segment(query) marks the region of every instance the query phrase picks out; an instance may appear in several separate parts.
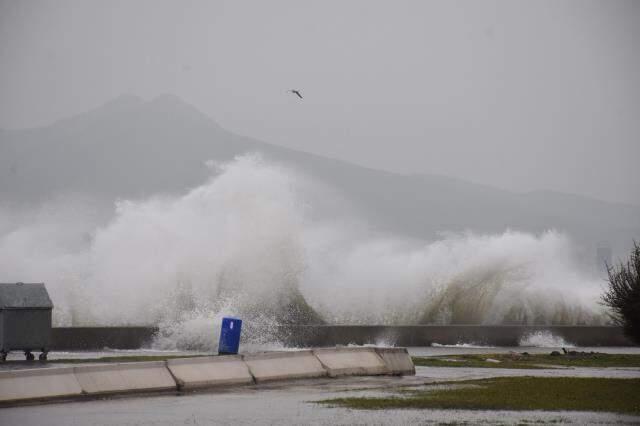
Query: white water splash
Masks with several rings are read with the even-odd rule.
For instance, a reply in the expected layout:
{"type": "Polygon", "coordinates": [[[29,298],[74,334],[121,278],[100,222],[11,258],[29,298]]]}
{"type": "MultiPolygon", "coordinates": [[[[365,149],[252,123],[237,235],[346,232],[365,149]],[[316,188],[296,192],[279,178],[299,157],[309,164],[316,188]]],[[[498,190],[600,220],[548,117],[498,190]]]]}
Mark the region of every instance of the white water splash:
{"type": "Polygon", "coordinates": [[[471,343],[460,343],[451,345],[435,343],[435,342],[431,344],[431,347],[442,348],[465,348],[474,349],[491,348],[495,348],[495,346],[481,345],[479,345],[471,343]]]}
{"type": "Polygon", "coordinates": [[[554,348],[569,347],[574,348],[576,346],[571,343],[566,341],[560,336],[555,335],[548,331],[540,331],[533,333],[529,334],[522,337],[519,342],[519,346],[532,347],[554,348]]]}
{"type": "Polygon", "coordinates": [[[162,328],[156,344],[161,348],[215,348],[221,316],[238,315],[245,319],[245,341],[267,344],[276,340],[276,325],[285,322],[317,322],[364,324],[472,323],[491,324],[599,323],[603,320],[597,303],[599,280],[582,273],[572,259],[573,248],[567,236],[551,230],[540,235],[509,231],[497,235],[455,234],[436,241],[418,241],[395,237],[374,237],[364,222],[336,201],[329,209],[314,209],[333,193],[286,168],[270,164],[250,154],[222,166],[211,180],[179,196],[157,196],[142,201],[119,201],[111,218],[100,222],[92,212],[90,203],[63,200],[19,220],[7,213],[0,213],[0,275],[6,281],[45,281],[55,304],[54,317],[56,324],[92,325],[154,324],[162,328]]]}

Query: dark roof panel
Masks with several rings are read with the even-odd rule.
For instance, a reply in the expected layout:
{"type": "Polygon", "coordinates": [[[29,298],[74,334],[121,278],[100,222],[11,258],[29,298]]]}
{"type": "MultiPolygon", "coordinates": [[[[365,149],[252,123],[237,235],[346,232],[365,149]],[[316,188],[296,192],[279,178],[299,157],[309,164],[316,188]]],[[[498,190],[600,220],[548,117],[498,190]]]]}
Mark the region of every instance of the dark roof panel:
{"type": "Polygon", "coordinates": [[[0,283],[0,309],[53,309],[53,304],[43,283],[8,283],[4,284],[0,283]]]}

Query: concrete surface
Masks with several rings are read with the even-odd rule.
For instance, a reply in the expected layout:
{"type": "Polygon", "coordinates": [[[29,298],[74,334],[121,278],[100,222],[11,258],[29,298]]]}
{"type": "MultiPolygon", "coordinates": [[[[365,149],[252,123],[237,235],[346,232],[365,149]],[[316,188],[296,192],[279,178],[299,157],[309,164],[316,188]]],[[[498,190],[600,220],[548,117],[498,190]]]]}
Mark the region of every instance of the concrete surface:
{"type": "Polygon", "coordinates": [[[156,361],[154,362],[138,362],[80,366],[73,368],[75,376],[83,391],[88,394],[93,394],[168,390],[176,389],[176,384],[168,370],[164,361],[156,361]]]}
{"type": "Polygon", "coordinates": [[[267,353],[248,355],[244,355],[243,358],[253,376],[258,383],[273,380],[295,379],[327,376],[327,372],[311,350],[304,351],[267,353]]]}
{"type": "MultiPolygon", "coordinates": [[[[74,377],[84,394],[91,395],[174,390],[223,385],[247,384],[257,382],[311,378],[346,375],[369,375],[399,373],[401,365],[413,365],[406,350],[385,350],[395,356],[396,370],[388,369],[374,348],[364,347],[358,348],[328,348],[315,351],[308,350],[265,353],[233,356],[204,357],[163,361],[102,364],[81,364],[72,368],[43,368],[36,370],[20,370],[4,372],[7,384],[18,382],[18,389],[24,388],[19,378],[24,375],[26,381],[38,381],[30,377],[60,375],[65,372],[74,377]]],[[[3,388],[7,395],[0,395],[9,401],[19,401],[21,396],[7,386],[3,388]]]]}
{"type": "Polygon", "coordinates": [[[427,379],[437,381],[450,381],[484,379],[495,377],[519,377],[523,376],[538,377],[584,377],[607,378],[640,378],[640,368],[621,367],[597,368],[579,367],[548,369],[517,369],[495,368],[441,367],[416,367],[416,379],[427,379]]]}
{"type": "Polygon", "coordinates": [[[397,375],[411,375],[415,374],[415,368],[406,348],[376,348],[376,352],[382,359],[390,374],[397,375]]]}
{"type": "Polygon", "coordinates": [[[136,349],[150,345],[154,336],[159,330],[155,327],[142,327],[54,327],[51,331],[51,344],[50,348],[54,350],[91,350],[107,348],[118,349],[136,349]]]}
{"type": "Polygon", "coordinates": [[[73,368],[69,367],[65,368],[10,371],[0,372],[0,402],[6,402],[20,400],[28,400],[48,398],[57,398],[81,395],[82,390],[74,374],[73,368]]]}
{"type": "MultiPolygon", "coordinates": [[[[434,381],[428,377],[432,368],[417,367],[418,377],[385,376],[303,380],[292,382],[271,382],[267,384],[240,387],[224,392],[213,391],[194,393],[179,396],[167,395],[140,398],[136,397],[8,408],[0,409],[0,424],[28,426],[45,424],[53,426],[84,425],[106,426],[117,425],[163,426],[174,425],[303,425],[402,424],[412,425],[437,424],[556,424],[597,425],[640,424],[640,416],[621,415],[610,413],[578,412],[447,410],[378,410],[366,411],[327,407],[313,402],[319,400],[340,397],[363,396],[382,396],[406,386],[415,386],[434,381]]],[[[539,375],[541,370],[528,371],[539,375]]],[[[497,369],[489,372],[500,373],[497,369]]]]}
{"type": "Polygon", "coordinates": [[[218,356],[167,360],[167,367],[175,379],[179,389],[190,389],[202,387],[253,383],[254,380],[247,366],[240,356],[227,355],[229,356],[218,356]]]}
{"type": "Polygon", "coordinates": [[[321,349],[315,349],[313,352],[327,370],[330,377],[335,377],[347,375],[372,375],[389,374],[390,372],[383,361],[373,348],[325,348],[321,349]]]}

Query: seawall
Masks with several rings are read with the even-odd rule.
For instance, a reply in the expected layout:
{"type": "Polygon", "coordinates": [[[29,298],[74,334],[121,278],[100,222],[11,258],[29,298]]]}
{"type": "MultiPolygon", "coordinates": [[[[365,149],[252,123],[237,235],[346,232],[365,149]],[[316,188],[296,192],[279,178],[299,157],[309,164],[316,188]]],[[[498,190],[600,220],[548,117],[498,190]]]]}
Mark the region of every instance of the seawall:
{"type": "MultiPolygon", "coordinates": [[[[517,346],[523,337],[538,332],[548,332],[563,339],[568,343],[578,346],[633,346],[632,342],[625,337],[621,327],[609,326],[511,326],[453,325],[438,326],[434,325],[385,326],[367,325],[307,325],[301,326],[287,325],[276,328],[276,339],[288,346],[297,347],[316,347],[355,344],[392,344],[398,346],[430,346],[433,342],[446,345],[464,343],[497,346],[517,346]]],[[[51,350],[93,350],[106,348],[119,349],[136,349],[150,345],[158,329],[154,327],[66,327],[52,329],[51,350]]]]}

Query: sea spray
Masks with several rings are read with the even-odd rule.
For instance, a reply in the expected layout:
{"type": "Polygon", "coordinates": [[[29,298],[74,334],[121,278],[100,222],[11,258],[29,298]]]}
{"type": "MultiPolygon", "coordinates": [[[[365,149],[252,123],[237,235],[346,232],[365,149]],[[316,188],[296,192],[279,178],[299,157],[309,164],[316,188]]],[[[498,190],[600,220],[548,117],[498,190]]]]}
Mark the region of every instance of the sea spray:
{"type": "Polygon", "coordinates": [[[447,235],[436,241],[420,241],[397,236],[379,236],[368,230],[366,220],[338,202],[325,203],[332,193],[298,172],[265,161],[258,155],[245,155],[218,167],[207,182],[180,195],[158,195],[142,200],[120,200],[108,220],[91,213],[86,203],[75,200],[58,201],[19,221],[7,213],[0,215],[0,273],[4,280],[46,281],[55,304],[54,321],[59,325],[102,325],[151,324],[161,327],[156,344],[164,348],[215,348],[218,323],[223,315],[240,315],[245,321],[245,343],[264,344],[278,340],[277,325],[291,323],[408,324],[428,323],[531,324],[597,324],[603,321],[597,301],[600,281],[582,272],[573,260],[573,247],[567,235],[551,230],[538,235],[506,230],[496,235],[463,234],[447,235]]]}
{"type": "Polygon", "coordinates": [[[560,336],[555,335],[549,331],[537,331],[523,336],[519,342],[519,346],[526,347],[560,348],[571,348],[576,347],[571,343],[566,341],[560,336]]]}
{"type": "Polygon", "coordinates": [[[407,242],[397,239],[347,238],[348,230],[342,230],[339,244],[324,239],[322,250],[308,243],[310,264],[301,286],[303,293],[314,308],[328,321],[334,323],[383,324],[414,324],[419,323],[442,324],[553,324],[599,323],[602,319],[596,301],[599,288],[597,280],[582,274],[571,259],[571,244],[565,235],[551,230],[538,236],[509,231],[497,235],[463,234],[428,243],[407,242]]]}

